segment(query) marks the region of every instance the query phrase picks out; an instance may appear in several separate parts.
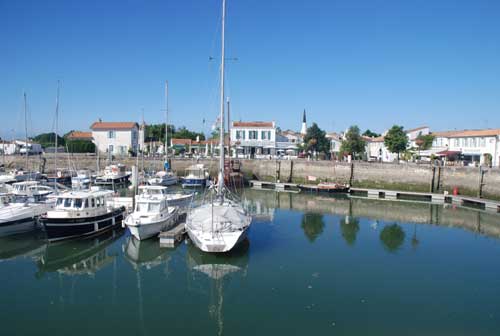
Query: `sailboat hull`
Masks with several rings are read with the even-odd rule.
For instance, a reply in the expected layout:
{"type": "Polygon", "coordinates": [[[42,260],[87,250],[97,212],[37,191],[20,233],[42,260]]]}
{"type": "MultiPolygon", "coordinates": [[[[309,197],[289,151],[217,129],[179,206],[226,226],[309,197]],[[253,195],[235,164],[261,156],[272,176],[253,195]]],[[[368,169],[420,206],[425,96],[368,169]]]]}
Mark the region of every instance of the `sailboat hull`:
{"type": "Polygon", "coordinates": [[[220,239],[213,239],[212,233],[208,232],[203,232],[195,230],[186,230],[190,239],[200,250],[204,252],[215,253],[221,253],[228,252],[241,242],[245,240],[247,236],[248,227],[241,231],[237,231],[225,233],[221,234],[220,239]]]}

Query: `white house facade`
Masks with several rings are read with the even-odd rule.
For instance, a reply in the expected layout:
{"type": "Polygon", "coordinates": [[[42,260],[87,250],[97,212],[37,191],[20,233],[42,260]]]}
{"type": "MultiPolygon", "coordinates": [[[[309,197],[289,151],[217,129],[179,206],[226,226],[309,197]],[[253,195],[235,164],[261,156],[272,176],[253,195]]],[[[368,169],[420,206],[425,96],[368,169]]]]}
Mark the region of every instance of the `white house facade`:
{"type": "Polygon", "coordinates": [[[432,152],[439,156],[447,157],[456,156],[466,164],[490,164],[493,166],[500,166],[500,129],[483,129],[481,130],[470,130],[454,131],[436,132],[432,133],[435,137],[433,141],[432,152]]]}
{"type": "Polygon", "coordinates": [[[136,153],[138,149],[139,131],[139,125],[135,122],[105,122],[99,121],[92,124],[91,126],[93,141],[100,152],[107,153],[113,155],[118,155],[122,156],[128,154],[130,149],[136,153]]]}
{"type": "Polygon", "coordinates": [[[278,155],[290,155],[292,156],[297,154],[297,144],[289,142],[287,137],[277,134],[275,122],[264,122],[260,121],[250,122],[236,121],[232,123],[231,132],[231,145],[236,151],[236,155],[239,157],[261,158],[278,155]]]}

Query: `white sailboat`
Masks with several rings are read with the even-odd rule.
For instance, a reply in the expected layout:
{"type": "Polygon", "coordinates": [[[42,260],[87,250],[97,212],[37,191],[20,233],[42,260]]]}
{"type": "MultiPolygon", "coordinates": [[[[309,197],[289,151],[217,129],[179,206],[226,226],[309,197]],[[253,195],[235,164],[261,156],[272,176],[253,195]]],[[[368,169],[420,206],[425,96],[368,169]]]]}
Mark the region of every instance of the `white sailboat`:
{"type": "Polygon", "coordinates": [[[187,216],[186,223],[186,230],[190,238],[199,249],[205,252],[225,252],[229,251],[237,244],[245,239],[252,220],[240,203],[229,191],[225,186],[224,181],[224,91],[225,31],[225,19],[226,5],[225,0],[222,0],[222,7],[221,65],[220,84],[220,137],[219,142],[220,154],[218,180],[217,185],[210,186],[208,190],[209,195],[205,196],[205,201],[201,206],[191,209],[187,216]]]}

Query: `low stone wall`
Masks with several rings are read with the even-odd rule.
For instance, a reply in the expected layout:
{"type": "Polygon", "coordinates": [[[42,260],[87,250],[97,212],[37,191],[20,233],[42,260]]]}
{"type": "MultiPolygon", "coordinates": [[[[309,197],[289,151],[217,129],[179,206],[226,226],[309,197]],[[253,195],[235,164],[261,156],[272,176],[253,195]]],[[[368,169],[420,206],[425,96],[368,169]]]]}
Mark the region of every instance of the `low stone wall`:
{"type": "MultiPolygon", "coordinates": [[[[478,196],[481,179],[481,172],[479,168],[471,167],[433,167],[429,165],[376,163],[362,162],[349,163],[328,161],[310,161],[299,159],[294,161],[284,160],[241,160],[243,173],[247,179],[302,183],[310,183],[308,177],[313,176],[322,181],[348,183],[356,187],[375,188],[395,190],[450,192],[456,187],[461,195],[478,196]]],[[[83,155],[71,155],[63,154],[58,159],[58,167],[70,167],[74,169],[97,169],[97,161],[95,156],[83,155]]],[[[500,171],[497,167],[483,172],[483,181],[482,194],[484,198],[500,199],[500,171]]],[[[48,154],[41,157],[29,157],[29,164],[31,169],[40,169],[45,158],[45,172],[52,172],[54,165],[53,155],[48,154]]],[[[183,175],[187,167],[198,161],[192,159],[174,159],[171,166],[179,175],[183,175]]],[[[6,166],[12,168],[23,168],[26,161],[24,157],[18,156],[6,157],[6,166]]],[[[164,162],[160,159],[145,158],[143,163],[146,169],[161,169],[164,162]]],[[[207,166],[214,177],[217,172],[218,158],[199,161],[207,166]]],[[[137,164],[136,158],[123,158],[117,161],[129,166],[137,164]]],[[[100,159],[100,170],[107,164],[106,159],[100,159]]],[[[137,163],[142,166],[142,160],[137,163]]]]}

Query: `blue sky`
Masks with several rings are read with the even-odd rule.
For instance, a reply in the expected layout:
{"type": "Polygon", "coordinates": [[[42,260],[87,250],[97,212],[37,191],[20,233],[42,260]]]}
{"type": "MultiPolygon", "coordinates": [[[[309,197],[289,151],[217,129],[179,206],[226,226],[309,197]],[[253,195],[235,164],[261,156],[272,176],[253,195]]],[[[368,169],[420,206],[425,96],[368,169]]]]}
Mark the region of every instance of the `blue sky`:
{"type": "MultiPolygon", "coordinates": [[[[470,128],[500,128],[500,0],[467,1],[338,0],[228,0],[227,57],[239,58],[227,64],[227,93],[231,98],[233,119],[252,120],[275,120],[281,128],[300,129],[302,109],[307,109],[308,122],[316,121],[325,130],[342,130],[351,125],[382,131],[396,123],[410,128],[426,124],[435,130],[470,128]]],[[[218,113],[218,61],[209,61],[209,56],[219,56],[220,12],[221,0],[40,1],[0,0],[0,112],[2,119],[0,136],[8,138],[15,134],[21,134],[24,127],[22,94],[25,89],[28,95],[30,134],[53,130],[57,80],[62,80],[60,130],[85,129],[98,118],[110,121],[140,121],[143,109],[146,122],[163,122],[164,81],[169,80],[171,120],[178,126],[183,125],[195,130],[208,132],[218,113]]]]}

